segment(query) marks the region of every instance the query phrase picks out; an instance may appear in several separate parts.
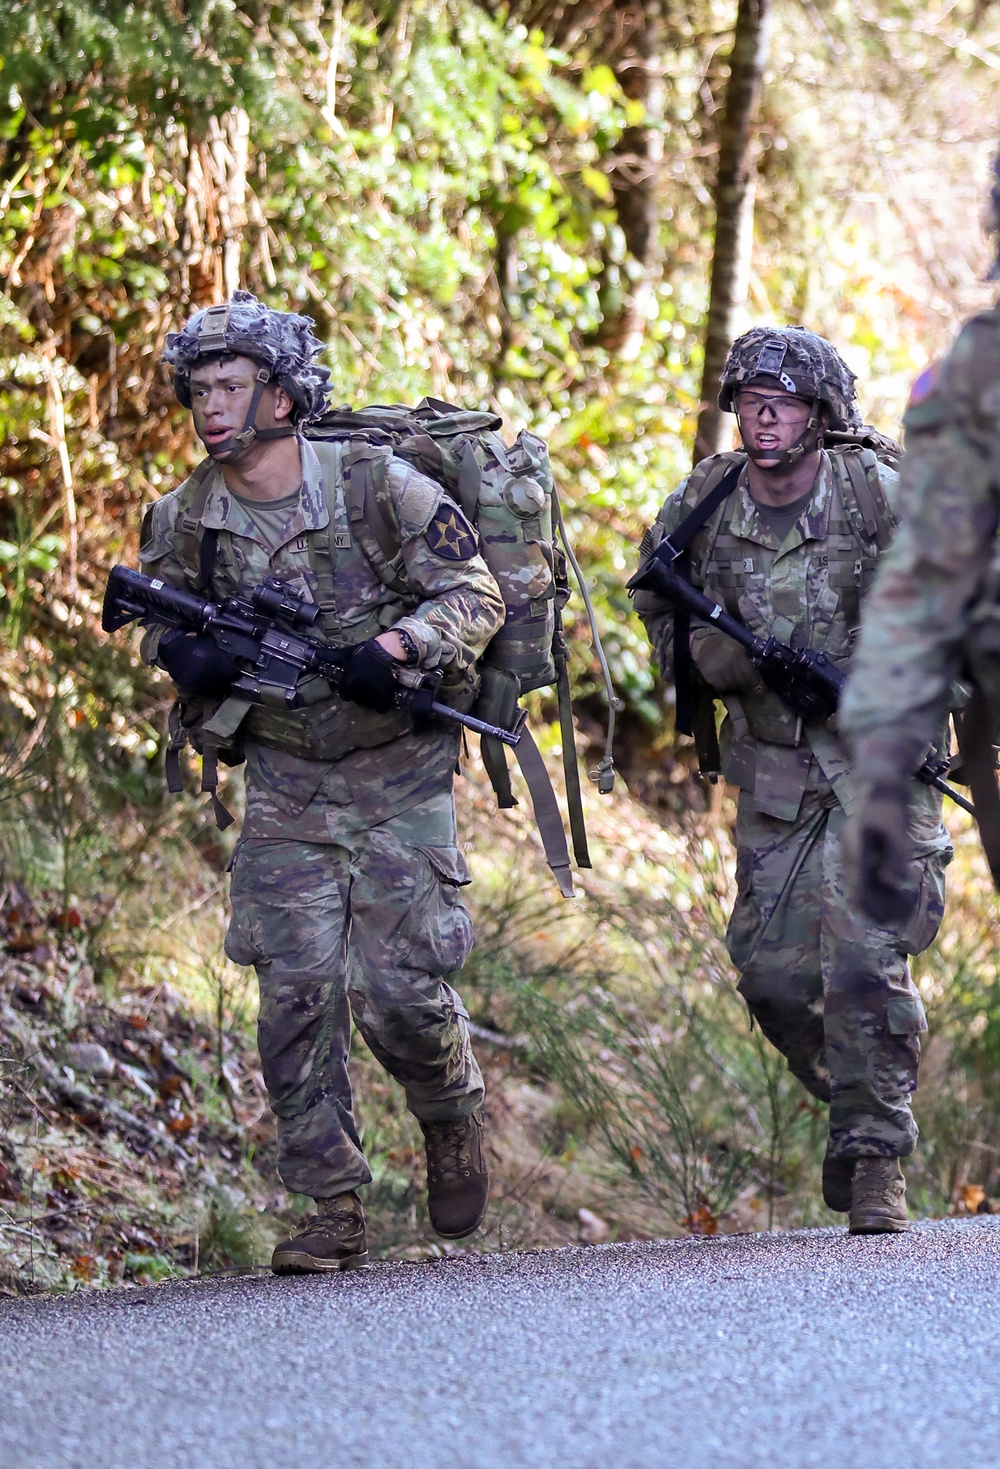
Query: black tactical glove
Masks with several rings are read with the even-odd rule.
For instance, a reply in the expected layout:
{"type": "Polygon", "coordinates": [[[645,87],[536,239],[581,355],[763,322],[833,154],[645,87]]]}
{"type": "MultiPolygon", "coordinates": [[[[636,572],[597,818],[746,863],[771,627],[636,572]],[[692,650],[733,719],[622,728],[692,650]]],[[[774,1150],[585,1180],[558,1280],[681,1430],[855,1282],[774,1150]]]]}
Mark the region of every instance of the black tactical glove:
{"type": "Polygon", "coordinates": [[[399,688],[396,679],[396,670],[402,665],[373,638],[355,647],[345,664],[343,675],[338,686],[338,695],[379,713],[387,713],[393,708],[399,688]]]}
{"type": "Polygon", "coordinates": [[[184,695],[209,697],[223,694],[238,674],[238,663],[233,655],[220,647],[210,635],[175,628],[167,630],[161,635],[156,656],[157,663],[168,673],[184,695]]]}
{"type": "Polygon", "coordinates": [[[843,857],[849,873],[853,896],[864,913],[882,928],[903,925],[912,914],[917,898],[910,858],[912,845],[909,833],[909,802],[911,783],[904,778],[862,783],[857,793],[857,807],[846,825],[843,841],[843,857]]]}
{"type": "Polygon", "coordinates": [[[825,722],[837,712],[839,690],[844,678],[824,654],[808,650],[794,650],[770,637],[759,654],[751,654],[750,661],[759,671],[761,679],[790,709],[807,723],[825,722]]]}

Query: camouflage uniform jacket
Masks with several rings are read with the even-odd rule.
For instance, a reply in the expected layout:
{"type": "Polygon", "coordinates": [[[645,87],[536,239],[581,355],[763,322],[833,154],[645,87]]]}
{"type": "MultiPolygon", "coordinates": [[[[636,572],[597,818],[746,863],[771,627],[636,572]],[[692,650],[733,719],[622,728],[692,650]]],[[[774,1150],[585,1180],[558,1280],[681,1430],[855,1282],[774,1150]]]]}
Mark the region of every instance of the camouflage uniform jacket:
{"type": "Polygon", "coordinates": [[[967,321],[947,356],[918,377],[904,421],[907,445],[900,478],[905,517],[866,607],[856,663],[841,709],[842,727],[852,739],[879,730],[920,747],[930,743],[948,710],[953,680],[960,672],[960,658],[979,639],[987,652],[998,627],[1000,488],[1000,308],[967,321]]]}
{"type": "MultiPolygon", "coordinates": [[[[781,544],[758,511],[749,491],[745,466],[736,488],[693,539],[691,550],[692,584],[706,590],[758,635],[824,652],[841,667],[849,658],[857,632],[860,600],[871,585],[879,552],[860,524],[843,461],[848,452],[858,457],[854,468],[878,477],[884,501],[893,502],[897,476],[868,451],[823,451],[810,501],[781,544]]],[[[776,695],[761,684],[749,694],[721,694],[728,713],[720,735],[723,774],[728,781],[752,795],[754,809],[765,815],[793,822],[807,789],[832,789],[845,810],[850,806],[849,760],[839,736],[825,727],[804,727],[776,695]]],[[[703,461],[662,506],[652,533],[653,546],[677,527],[728,467],[744,457],[726,454],[703,461]]],[[[669,676],[672,658],[673,608],[648,592],[635,597],[661,668],[669,676]]],[[[697,658],[698,641],[724,634],[692,622],[692,650],[697,658]]]]}
{"type": "MultiPolygon", "coordinates": [[[[333,645],[357,644],[393,626],[407,629],[420,651],[421,669],[444,668],[446,684],[474,686],[474,663],[504,619],[504,606],[499,590],[477,549],[476,534],[439,485],[397,458],[390,461],[387,478],[390,509],[399,531],[399,578],[391,588],[378,576],[351,534],[335,446],[323,446],[323,464],[311,443],[299,439],[303,476],[299,497],[274,548],[265,545],[252,517],[229,491],[218,465],[211,468],[200,523],[219,532],[211,585],[203,593],[218,599],[251,589],[268,574],[283,580],[300,598],[320,602],[315,543],[318,537],[333,560],[323,616],[324,636],[333,645]]],[[[266,834],[292,833],[304,840],[336,841],[339,808],[345,821],[386,821],[450,785],[458,750],[457,731],[435,727],[417,735],[403,711],[381,715],[339,698],[323,680],[312,679],[307,690],[308,706],[290,711],[236,705],[247,762],[248,824],[253,833],[266,807],[266,834]]],[[[145,570],[178,587],[191,587],[198,573],[184,557],[180,525],[191,498],[191,480],[153,505],[145,521],[139,558],[145,570]]],[[[144,639],[143,657],[154,662],[160,631],[153,627],[144,639]]]]}

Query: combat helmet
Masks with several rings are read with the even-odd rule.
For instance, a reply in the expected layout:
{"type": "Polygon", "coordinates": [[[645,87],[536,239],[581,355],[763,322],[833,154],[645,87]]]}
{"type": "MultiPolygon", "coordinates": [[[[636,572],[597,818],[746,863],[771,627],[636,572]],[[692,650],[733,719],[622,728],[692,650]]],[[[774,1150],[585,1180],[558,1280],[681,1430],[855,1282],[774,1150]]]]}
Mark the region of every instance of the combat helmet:
{"type": "Polygon", "coordinates": [[[826,339],[802,327],[755,327],[739,337],[730,348],[723,371],[718,402],[723,411],[733,412],[735,396],[739,388],[763,377],[774,378],[790,393],[825,406],[830,416],[830,427],[839,430],[856,429],[862,425],[855,394],[856,377],[826,339]]]}
{"type": "Polygon", "coordinates": [[[316,360],[323,347],[312,331],[313,318],[271,309],[249,292],[237,290],[229,301],[197,312],[181,331],[168,334],[162,360],[174,369],[174,390],[178,400],[186,409],[191,407],[190,373],[197,364],[225,355],[244,356],[259,364],[257,379],[243,429],[213,451],[213,456],[233,460],[254,441],[286,436],[296,432],[296,426],[321,416],[327,405],[330,371],[316,360]],[[259,431],[255,422],[260,399],[267,384],[274,381],[288,394],[295,406],[291,424],[259,431]]]}

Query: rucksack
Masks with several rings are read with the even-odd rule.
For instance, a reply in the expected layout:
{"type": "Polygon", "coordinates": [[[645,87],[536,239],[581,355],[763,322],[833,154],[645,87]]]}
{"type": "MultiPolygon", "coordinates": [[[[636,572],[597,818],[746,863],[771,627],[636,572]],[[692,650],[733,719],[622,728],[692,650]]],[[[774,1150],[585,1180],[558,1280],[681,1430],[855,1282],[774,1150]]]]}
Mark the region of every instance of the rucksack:
{"type": "MultiPolygon", "coordinates": [[[[614,776],[612,749],[616,703],[589,596],[577,562],[567,543],[546,444],[524,430],[510,446],[501,437],[502,418],[492,413],[460,410],[440,400],[425,398],[414,409],[403,405],[335,408],[307,425],[304,436],[315,445],[341,442],[344,494],[353,537],[378,577],[390,588],[402,585],[400,543],[390,508],[386,478],[389,450],[444,487],[479,533],[480,550],[503,595],[507,617],[479,659],[480,689],[474,711],[479,718],[511,729],[522,716],[518,700],[530,690],[556,686],[567,800],[576,865],[591,867],[584,822],[561,612],[570,594],[566,566],[568,555],[582,592],[608,693],[610,717],[604,756],[593,775],[602,794],[611,792],[614,776]]],[[[557,801],[535,741],[523,724],[516,755],[527,784],[547,860],[565,897],[573,894],[568,848],[557,801]]],[[[515,806],[505,748],[498,740],[482,737],[482,758],[501,809],[515,806]]],[[[197,495],[178,529],[183,560],[201,568],[201,582],[207,584],[206,547],[197,495]]]]}

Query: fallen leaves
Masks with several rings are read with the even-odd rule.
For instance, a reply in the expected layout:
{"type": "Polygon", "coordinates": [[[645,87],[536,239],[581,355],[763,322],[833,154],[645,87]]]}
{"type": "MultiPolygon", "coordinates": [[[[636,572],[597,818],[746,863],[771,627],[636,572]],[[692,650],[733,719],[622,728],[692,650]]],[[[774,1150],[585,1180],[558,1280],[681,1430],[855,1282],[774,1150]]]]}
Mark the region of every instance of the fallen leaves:
{"type": "Polygon", "coordinates": [[[981,1186],[968,1184],[961,1187],[960,1192],[961,1203],[966,1211],[972,1213],[976,1212],[986,1199],[985,1191],[981,1186]]]}
{"type": "Polygon", "coordinates": [[[988,1214],[992,1215],[1000,1213],[1000,1200],[988,1196],[984,1188],[977,1184],[965,1184],[957,1188],[952,1211],[958,1214],[988,1214]]]}
{"type": "Polygon", "coordinates": [[[718,1233],[719,1225],[718,1219],[707,1204],[701,1204],[694,1209],[684,1218],[680,1222],[692,1235],[701,1236],[713,1236],[718,1233]]]}

